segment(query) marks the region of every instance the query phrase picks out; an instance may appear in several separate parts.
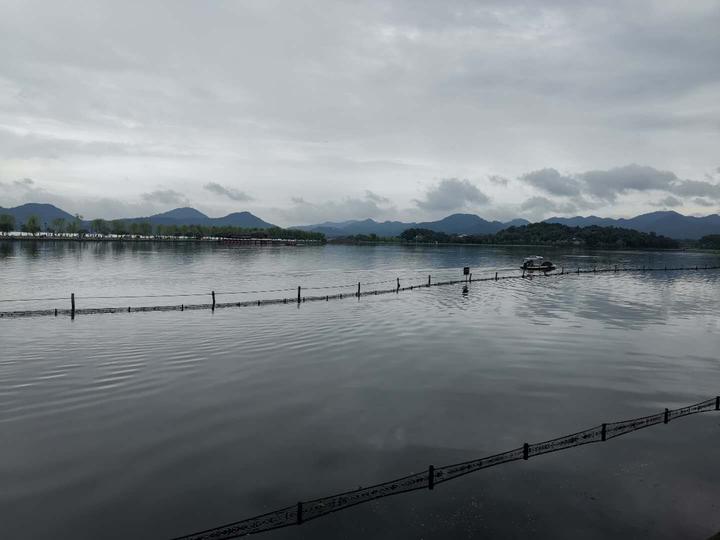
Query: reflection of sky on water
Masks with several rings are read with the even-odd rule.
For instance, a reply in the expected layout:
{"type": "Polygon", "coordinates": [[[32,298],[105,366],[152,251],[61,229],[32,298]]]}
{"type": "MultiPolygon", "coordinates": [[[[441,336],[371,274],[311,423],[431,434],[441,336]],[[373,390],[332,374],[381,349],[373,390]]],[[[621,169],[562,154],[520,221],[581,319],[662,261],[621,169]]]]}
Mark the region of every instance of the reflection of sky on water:
{"type": "MultiPolygon", "coordinates": [[[[339,301],[198,312],[146,313],[0,321],[0,422],[4,438],[0,450],[0,503],[6,535],[17,537],[171,537],[359,485],[368,485],[423,469],[483,456],[611,421],[685,405],[716,394],[720,385],[718,302],[720,273],[699,271],[578,275],[472,283],[464,296],[460,285],[339,301]]],[[[481,472],[423,495],[391,498],[296,528],[269,534],[267,538],[393,538],[489,536],[605,537],[640,531],[651,537],[704,537],[717,513],[711,506],[720,496],[720,470],[711,454],[720,442],[716,418],[708,416],[657,427],[608,443],[481,472]],[[673,505],[672,493],[693,505],[673,505]]],[[[244,288],[303,282],[319,284],[398,275],[423,281],[430,269],[515,267],[527,249],[405,249],[401,247],[239,250],[208,246],[201,249],[136,246],[117,248],[112,246],[12,249],[13,254],[1,260],[4,291],[55,294],[72,286],[78,294],[209,289],[211,283],[244,288]]],[[[593,253],[600,266],[624,258],[632,265],[683,263],[682,253],[593,253]]],[[[542,253],[558,261],[583,253],[542,253]]],[[[716,262],[718,256],[687,254],[694,260],[716,262]]]]}

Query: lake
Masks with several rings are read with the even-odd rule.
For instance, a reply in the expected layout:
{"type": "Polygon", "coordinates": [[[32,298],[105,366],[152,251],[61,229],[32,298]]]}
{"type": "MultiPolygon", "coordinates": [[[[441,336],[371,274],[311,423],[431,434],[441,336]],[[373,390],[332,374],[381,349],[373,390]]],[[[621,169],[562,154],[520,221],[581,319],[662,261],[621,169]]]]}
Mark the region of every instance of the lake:
{"type": "MultiPolygon", "coordinates": [[[[234,521],[310,499],[373,484],[426,469],[489,455],[596,425],[693,403],[720,394],[720,270],[566,276],[478,283],[427,288],[395,294],[324,302],[194,311],[1,319],[0,327],[0,527],[7,538],[169,538],[234,521]]],[[[720,414],[707,412],[612,440],[488,469],[424,491],[383,499],[294,527],[263,534],[269,539],[542,537],[555,538],[705,538],[720,531],[720,414]]],[[[353,293],[358,283],[401,280],[402,285],[460,277],[464,265],[477,277],[513,274],[525,255],[541,254],[564,268],[719,265],[720,256],[714,253],[601,251],[537,248],[359,246],[237,247],[207,244],[0,242],[0,310],[66,308],[73,292],[80,307],[206,302],[214,289],[220,302],[291,296],[298,286],[353,293]],[[99,299],[95,297],[165,295],[160,298],[99,299]]]]}

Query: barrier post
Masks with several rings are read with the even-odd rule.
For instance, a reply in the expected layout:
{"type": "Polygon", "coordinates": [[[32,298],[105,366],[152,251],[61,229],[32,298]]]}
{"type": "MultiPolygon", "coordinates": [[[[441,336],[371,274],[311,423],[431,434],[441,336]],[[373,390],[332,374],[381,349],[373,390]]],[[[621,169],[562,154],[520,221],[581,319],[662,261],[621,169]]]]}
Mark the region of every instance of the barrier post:
{"type": "Polygon", "coordinates": [[[400,287],[400,281],[398,276],[396,279],[397,283],[397,287],[396,292],[399,293],[400,287]]]}
{"type": "Polygon", "coordinates": [[[297,303],[300,304],[301,302],[301,286],[298,286],[297,295],[297,303]]]}
{"type": "Polygon", "coordinates": [[[720,396],[717,396],[716,398],[715,405],[715,409],[716,411],[720,410],[720,396]]]}
{"type": "Polygon", "coordinates": [[[302,518],[302,502],[298,502],[297,505],[297,524],[300,525],[301,525],[303,521],[302,518]]]}
{"type": "Polygon", "coordinates": [[[429,480],[428,487],[429,491],[434,489],[434,466],[430,465],[428,469],[428,476],[429,480]]]}
{"type": "Polygon", "coordinates": [[[432,276],[428,275],[428,281],[427,286],[430,287],[431,285],[431,277],[432,276]]]}
{"type": "Polygon", "coordinates": [[[495,272],[495,281],[499,280],[498,279],[498,272],[495,272]]]}
{"type": "Polygon", "coordinates": [[[362,283],[358,282],[357,293],[358,300],[360,297],[360,292],[361,284],[362,283]]]}
{"type": "Polygon", "coordinates": [[[529,456],[529,445],[528,443],[524,443],[523,448],[523,458],[524,460],[528,460],[529,456]]]}
{"type": "Polygon", "coordinates": [[[665,408],[663,423],[666,424],[669,422],[669,409],[667,408],[665,408]]]}
{"type": "Polygon", "coordinates": [[[606,423],[604,423],[602,424],[601,433],[601,441],[606,441],[606,423]]]}
{"type": "Polygon", "coordinates": [[[215,295],[215,291],[211,291],[212,299],[212,309],[214,312],[216,303],[215,295]]]}
{"type": "Polygon", "coordinates": [[[71,293],[71,318],[74,318],[75,316],[75,294],[73,293],[71,293]]]}
{"type": "Polygon", "coordinates": [[[561,275],[564,275],[564,267],[565,266],[561,267],[561,275]]]}

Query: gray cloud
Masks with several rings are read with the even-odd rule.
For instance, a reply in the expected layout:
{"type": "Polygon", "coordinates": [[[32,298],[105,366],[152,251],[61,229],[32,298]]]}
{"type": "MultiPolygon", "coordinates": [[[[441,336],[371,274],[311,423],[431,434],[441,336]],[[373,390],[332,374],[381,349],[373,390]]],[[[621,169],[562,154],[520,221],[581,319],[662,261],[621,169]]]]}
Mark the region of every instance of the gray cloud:
{"type": "Polygon", "coordinates": [[[594,170],[562,176],[555,168],[547,168],[527,173],[519,177],[522,181],[547,194],[559,197],[560,201],[552,201],[544,197],[533,197],[520,206],[524,210],[570,213],[580,209],[595,209],[607,204],[617,204],[619,196],[634,193],[651,192],[666,193],[665,197],[659,200],[645,203],[651,206],[676,208],[683,206],[683,202],[679,197],[702,197],[713,200],[720,200],[720,183],[714,182],[711,176],[706,175],[709,181],[681,180],[673,171],[665,171],[649,166],[632,164],[605,170],[594,170]]]}
{"type": "Polygon", "coordinates": [[[660,207],[676,207],[684,205],[683,201],[671,195],[669,195],[664,198],[660,200],[649,203],[653,206],[660,207]]]}
{"type": "Polygon", "coordinates": [[[672,172],[658,170],[652,167],[633,164],[606,170],[595,170],[586,172],[579,175],[585,184],[585,188],[588,193],[596,197],[610,201],[614,201],[619,194],[623,194],[633,191],[664,190],[669,190],[677,180],[677,176],[672,172]]]}
{"type": "Polygon", "coordinates": [[[365,190],[365,196],[367,200],[380,204],[390,204],[390,200],[387,198],[377,194],[369,190],[365,190]]]}
{"type": "Polygon", "coordinates": [[[198,156],[183,148],[181,144],[173,145],[165,142],[147,143],[141,144],[108,140],[96,140],[88,141],[80,139],[66,138],[43,134],[27,133],[23,134],[0,127],[0,158],[13,159],[42,159],[57,160],[66,159],[71,156],[95,157],[102,156],[169,158],[181,160],[198,156]]]}
{"type": "Polygon", "coordinates": [[[545,197],[537,196],[528,199],[523,202],[520,207],[522,211],[533,216],[543,216],[551,212],[563,214],[575,214],[578,209],[574,204],[567,202],[559,202],[551,200],[545,197]]]}
{"type": "Polygon", "coordinates": [[[291,197],[292,206],[288,209],[275,209],[275,213],[279,214],[284,222],[294,225],[330,221],[344,221],[352,219],[365,219],[369,218],[382,219],[395,218],[397,210],[388,199],[370,191],[366,191],[363,197],[350,197],[337,201],[311,202],[300,196],[291,197]]]}
{"type": "Polygon", "coordinates": [[[685,196],[697,196],[710,198],[716,200],[720,200],[720,184],[703,181],[687,180],[675,182],[670,188],[670,191],[678,195],[685,196]]]}
{"type": "Polygon", "coordinates": [[[540,190],[552,195],[567,196],[576,196],[580,194],[581,190],[581,184],[576,180],[570,177],[562,175],[555,169],[550,168],[543,169],[527,173],[521,176],[520,179],[535,187],[540,190]]]}
{"type": "Polygon", "coordinates": [[[488,178],[491,183],[500,186],[507,187],[509,182],[509,179],[502,176],[496,175],[492,175],[488,176],[488,178]]]}
{"type": "Polygon", "coordinates": [[[415,200],[418,207],[425,210],[434,211],[448,211],[460,209],[475,205],[484,205],[489,202],[489,198],[473,184],[466,179],[461,180],[456,178],[448,178],[442,180],[427,191],[423,200],[415,200]]]}
{"type": "Polygon", "coordinates": [[[697,197],[691,200],[696,204],[700,206],[709,207],[716,206],[717,204],[716,202],[701,198],[702,197],[697,197]]]}
{"type": "Polygon", "coordinates": [[[25,189],[32,189],[35,184],[35,183],[32,179],[28,178],[22,178],[24,179],[16,180],[13,182],[13,186],[25,189]]]}
{"type": "Polygon", "coordinates": [[[242,201],[244,202],[253,200],[254,199],[245,192],[226,187],[216,182],[209,182],[203,186],[205,190],[228,198],[235,201],[242,201]]]}
{"type": "Polygon", "coordinates": [[[141,198],[146,202],[164,205],[177,205],[181,206],[188,205],[189,201],[183,194],[171,189],[166,189],[162,190],[157,190],[141,194],[141,198]]]}

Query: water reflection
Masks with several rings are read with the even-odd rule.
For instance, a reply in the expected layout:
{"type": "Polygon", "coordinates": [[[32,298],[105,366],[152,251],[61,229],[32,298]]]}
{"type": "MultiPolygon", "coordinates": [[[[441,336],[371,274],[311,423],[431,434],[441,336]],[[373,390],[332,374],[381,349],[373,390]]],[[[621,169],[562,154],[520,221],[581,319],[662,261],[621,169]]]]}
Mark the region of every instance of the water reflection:
{"type": "MultiPolygon", "coordinates": [[[[716,394],[720,384],[717,355],[719,274],[699,271],[690,273],[604,274],[493,281],[462,284],[336,301],[197,312],[139,313],[89,317],[0,321],[0,422],[4,438],[0,450],[1,502],[4,534],[10,537],[164,538],[361,484],[368,485],[428,467],[486,455],[614,419],[638,416],[716,394]]],[[[38,245],[40,265],[18,244],[0,261],[4,294],[20,295],[33,283],[33,290],[53,295],[72,286],[77,293],[208,290],[306,283],[348,283],[386,277],[426,281],[429,271],[458,276],[466,264],[477,274],[494,268],[515,267],[527,249],[438,249],[328,246],[310,249],[229,249],[219,246],[90,245],[59,243],[38,245]]],[[[561,460],[549,457],[515,473],[493,473],[436,491],[443,496],[399,502],[346,513],[352,517],[272,534],[268,538],[301,535],[323,538],[401,537],[429,515],[442,515],[444,537],[461,537],[467,529],[451,513],[475,498],[499,511],[478,513],[492,532],[504,531],[515,504],[529,512],[544,507],[603,515],[605,531],[617,532],[636,520],[653,524],[649,536],[688,521],[679,507],[632,507],[631,515],[620,513],[614,501],[630,491],[649,500],[654,497],[636,482],[618,489],[618,471],[632,468],[640,479],[652,467],[661,485],[677,486],[677,493],[696,493],[695,485],[714,501],[720,494],[720,471],[708,454],[719,442],[715,424],[689,424],[682,441],[698,440],[707,446],[687,448],[671,438],[678,428],[636,435],[643,445],[595,454],[586,449],[561,460]],[[604,495],[591,503],[579,495],[597,490],[604,495]],[[672,467],[654,466],[668,459],[672,455],[672,467]],[[408,518],[401,528],[392,516],[408,518]]],[[[594,253],[598,266],[622,259],[631,264],[677,264],[681,254],[594,253]]],[[[558,251],[547,258],[576,261],[582,253],[558,251]]],[[[699,511],[696,521],[710,524],[715,510],[699,511]]],[[[693,259],[713,264],[718,256],[692,254],[693,259]]]]}

